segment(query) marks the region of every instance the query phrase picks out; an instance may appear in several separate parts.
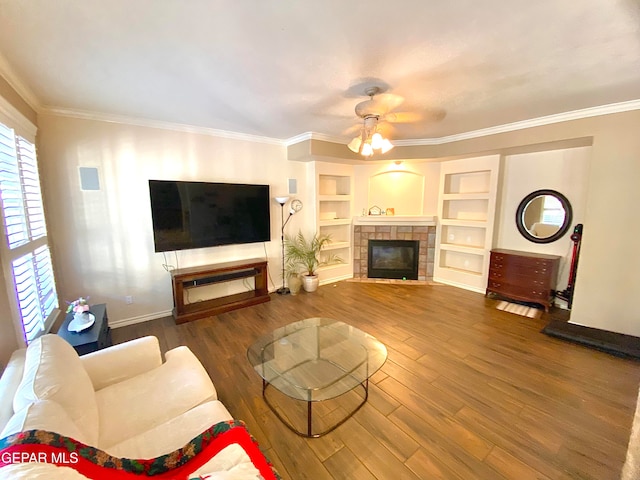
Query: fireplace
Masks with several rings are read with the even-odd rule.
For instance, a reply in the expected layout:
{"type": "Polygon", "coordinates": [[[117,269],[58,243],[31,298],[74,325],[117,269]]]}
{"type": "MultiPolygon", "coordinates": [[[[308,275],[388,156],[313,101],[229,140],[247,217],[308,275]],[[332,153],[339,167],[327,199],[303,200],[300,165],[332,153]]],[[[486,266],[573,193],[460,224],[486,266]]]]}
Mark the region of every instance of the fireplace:
{"type": "MultiPolygon", "coordinates": [[[[432,280],[433,276],[436,229],[436,217],[416,216],[365,216],[354,218],[353,244],[354,248],[354,279],[364,280],[371,277],[368,272],[368,258],[369,242],[376,240],[407,240],[419,242],[418,268],[418,280],[406,280],[412,282],[423,282],[432,280]]],[[[375,278],[371,281],[390,282],[404,281],[399,279],[381,279],[375,278]]]]}
{"type": "Polygon", "coordinates": [[[415,240],[369,240],[368,245],[368,256],[367,269],[369,278],[376,278],[418,280],[419,250],[419,241],[415,240]]]}

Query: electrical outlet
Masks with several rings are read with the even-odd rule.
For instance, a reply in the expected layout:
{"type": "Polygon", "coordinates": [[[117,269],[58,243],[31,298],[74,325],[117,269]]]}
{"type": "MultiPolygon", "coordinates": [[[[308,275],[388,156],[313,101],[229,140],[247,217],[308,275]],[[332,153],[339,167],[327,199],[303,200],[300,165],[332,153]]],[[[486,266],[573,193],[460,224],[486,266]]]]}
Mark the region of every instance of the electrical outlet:
{"type": "Polygon", "coordinates": [[[126,304],[128,304],[128,305],[133,303],[133,299],[132,296],[126,296],[125,299],[126,304]]]}

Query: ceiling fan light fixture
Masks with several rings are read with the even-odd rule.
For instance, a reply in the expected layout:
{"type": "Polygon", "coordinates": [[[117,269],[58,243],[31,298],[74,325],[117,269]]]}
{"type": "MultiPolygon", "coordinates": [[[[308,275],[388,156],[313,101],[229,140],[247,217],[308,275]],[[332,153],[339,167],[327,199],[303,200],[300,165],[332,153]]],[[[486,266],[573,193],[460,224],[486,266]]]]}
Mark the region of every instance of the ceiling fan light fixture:
{"type": "Polygon", "coordinates": [[[382,154],[386,153],[391,150],[394,146],[388,139],[383,139],[381,143],[381,147],[380,148],[382,154]]]}
{"type": "Polygon", "coordinates": [[[355,153],[359,153],[366,157],[370,157],[377,151],[383,154],[391,150],[394,146],[389,140],[383,137],[380,133],[376,132],[372,134],[365,129],[363,129],[362,135],[354,138],[351,141],[348,145],[348,148],[355,153]]]}
{"type": "Polygon", "coordinates": [[[381,149],[382,147],[383,142],[383,138],[381,134],[377,132],[372,135],[371,140],[371,145],[374,150],[381,149]]]}
{"type": "Polygon", "coordinates": [[[362,140],[359,136],[354,138],[353,139],[348,145],[348,148],[355,153],[359,153],[361,145],[362,145],[362,140]]]}
{"type": "Polygon", "coordinates": [[[391,141],[385,138],[378,130],[378,126],[379,122],[384,122],[390,113],[389,110],[396,106],[389,103],[388,97],[379,100],[374,100],[374,96],[382,92],[381,88],[376,86],[371,86],[364,91],[371,98],[356,105],[356,115],[363,120],[359,135],[351,140],[347,145],[350,150],[365,157],[371,157],[375,153],[379,152],[383,154],[391,150],[394,146],[391,141]]]}

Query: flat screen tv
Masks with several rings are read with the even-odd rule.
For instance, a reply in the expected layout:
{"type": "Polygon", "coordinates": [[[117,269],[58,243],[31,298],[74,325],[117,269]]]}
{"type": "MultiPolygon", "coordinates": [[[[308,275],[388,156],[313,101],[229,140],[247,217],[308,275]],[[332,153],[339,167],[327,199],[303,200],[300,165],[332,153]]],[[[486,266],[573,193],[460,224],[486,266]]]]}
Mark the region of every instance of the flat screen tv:
{"type": "Polygon", "coordinates": [[[270,241],[270,196],[269,185],[238,184],[180,181],[149,180],[149,184],[155,251],[159,252],[216,246],[270,241]]]}

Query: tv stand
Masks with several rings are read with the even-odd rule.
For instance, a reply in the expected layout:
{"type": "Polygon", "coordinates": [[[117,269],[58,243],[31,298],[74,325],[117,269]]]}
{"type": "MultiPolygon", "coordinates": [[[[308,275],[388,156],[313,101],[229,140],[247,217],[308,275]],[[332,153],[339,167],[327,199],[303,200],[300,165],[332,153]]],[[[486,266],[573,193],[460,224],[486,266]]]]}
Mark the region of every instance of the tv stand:
{"type": "Polygon", "coordinates": [[[270,301],[267,279],[267,261],[260,259],[253,259],[177,269],[171,271],[174,301],[173,315],[177,324],[215,315],[229,311],[270,301]],[[211,284],[221,283],[250,277],[254,277],[254,290],[201,301],[192,303],[184,303],[184,297],[185,290],[211,284]]]}

